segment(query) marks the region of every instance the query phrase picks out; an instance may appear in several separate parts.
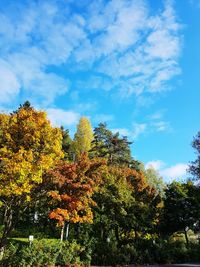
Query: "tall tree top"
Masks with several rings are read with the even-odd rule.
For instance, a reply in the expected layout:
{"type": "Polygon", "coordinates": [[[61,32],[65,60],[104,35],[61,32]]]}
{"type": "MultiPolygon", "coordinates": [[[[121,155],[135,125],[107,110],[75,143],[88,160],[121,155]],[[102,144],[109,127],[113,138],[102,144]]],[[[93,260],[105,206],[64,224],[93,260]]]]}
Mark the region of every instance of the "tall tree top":
{"type": "Polygon", "coordinates": [[[1,178],[0,191],[0,196],[21,195],[25,193],[30,193],[30,191],[35,184],[42,182],[42,173],[53,166],[56,160],[59,160],[63,155],[61,150],[62,146],[62,138],[60,129],[52,127],[46,116],[46,113],[42,111],[37,111],[33,108],[29,108],[21,106],[17,111],[9,115],[7,114],[0,114],[0,166],[1,164],[0,173],[1,178]]]}
{"type": "Polygon", "coordinates": [[[77,126],[77,130],[75,134],[73,147],[74,145],[74,151],[76,155],[79,155],[86,152],[86,153],[91,149],[93,137],[93,133],[91,124],[88,118],[86,117],[81,117],[77,126]]]}
{"type": "Polygon", "coordinates": [[[128,141],[126,136],[122,137],[120,137],[119,133],[112,133],[107,127],[105,123],[101,123],[94,129],[94,133],[93,148],[92,150],[94,154],[94,156],[101,157],[105,157],[108,159],[108,163],[111,164],[130,164],[132,160],[131,155],[130,147],[129,146],[132,142],[128,141]]]}

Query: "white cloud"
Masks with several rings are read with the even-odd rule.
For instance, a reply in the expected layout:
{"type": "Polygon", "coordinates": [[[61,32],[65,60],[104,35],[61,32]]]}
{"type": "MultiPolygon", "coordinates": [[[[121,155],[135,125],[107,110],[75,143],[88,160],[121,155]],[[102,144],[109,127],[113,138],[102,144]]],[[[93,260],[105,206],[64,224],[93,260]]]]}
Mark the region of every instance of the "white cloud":
{"type": "Polygon", "coordinates": [[[143,123],[134,123],[133,126],[133,131],[132,136],[134,139],[138,138],[138,136],[145,132],[146,128],[147,128],[147,124],[143,123]]]}
{"type": "MultiPolygon", "coordinates": [[[[18,18],[14,23],[8,13],[4,14],[0,14],[0,31],[2,39],[4,45],[0,46],[2,56],[12,68],[13,77],[10,78],[11,74],[4,75],[4,81],[1,85],[1,91],[8,92],[8,83],[14,83],[14,76],[18,76],[18,87],[26,91],[26,95],[29,97],[37,98],[48,103],[53,102],[57,95],[66,94],[69,83],[68,79],[64,78],[57,73],[46,69],[50,66],[58,66],[63,63],[65,63],[73,50],[84,36],[84,30],[80,27],[76,21],[72,22],[68,18],[66,10],[59,11],[59,6],[54,3],[49,4],[44,2],[41,2],[35,5],[35,3],[25,7],[19,5],[19,11],[18,18]]],[[[1,96],[6,102],[9,94],[5,94],[1,96]]],[[[17,88],[17,83],[15,82],[13,88],[17,88]]]]}
{"type": "Polygon", "coordinates": [[[71,126],[77,124],[80,117],[81,116],[77,113],[73,111],[68,111],[60,109],[53,108],[49,108],[45,111],[47,111],[48,117],[50,121],[51,121],[53,125],[58,127],[63,126],[71,126]]]}
{"type": "Polygon", "coordinates": [[[160,170],[165,164],[163,161],[159,160],[153,160],[155,161],[150,161],[145,164],[145,169],[154,168],[156,170],[160,170]]]}
{"type": "Polygon", "coordinates": [[[155,121],[157,122],[152,122],[152,125],[155,130],[155,131],[159,132],[163,132],[170,131],[171,129],[170,123],[165,121],[155,121]]]}
{"type": "Polygon", "coordinates": [[[148,120],[147,124],[148,126],[148,131],[151,132],[171,132],[173,128],[172,127],[170,122],[164,120],[164,113],[167,111],[164,109],[160,110],[159,110],[151,114],[146,117],[148,120]]]}
{"type": "Polygon", "coordinates": [[[157,111],[149,115],[148,116],[149,119],[155,121],[162,119],[164,114],[165,110],[160,110],[158,111],[157,111]]]}
{"type": "Polygon", "coordinates": [[[169,32],[167,28],[163,29],[159,29],[153,32],[149,35],[147,39],[147,43],[145,47],[145,54],[146,52],[148,56],[156,58],[161,59],[167,60],[177,56],[179,53],[179,39],[178,37],[173,35],[169,32]]]}
{"type": "Polygon", "coordinates": [[[33,77],[33,79],[29,81],[29,85],[28,88],[31,92],[30,94],[34,96],[39,96],[45,99],[45,104],[47,104],[52,103],[54,99],[58,96],[63,94],[68,91],[68,87],[69,81],[65,79],[60,76],[56,75],[53,73],[40,73],[37,77],[33,77]]]}
{"type": "Polygon", "coordinates": [[[154,160],[147,162],[145,165],[145,169],[148,169],[153,167],[156,171],[158,171],[165,181],[166,182],[171,182],[174,180],[183,181],[186,177],[188,166],[187,164],[183,163],[178,163],[174,165],[167,167],[167,164],[161,160],[154,160]]]}
{"type": "MultiPolygon", "coordinates": [[[[130,138],[134,139],[134,140],[139,138],[141,135],[145,134],[151,134],[157,132],[170,132],[172,128],[169,122],[159,120],[160,116],[155,116],[156,118],[157,119],[153,118],[152,120],[143,122],[144,123],[133,123],[131,131],[130,129],[122,128],[115,128],[111,130],[114,132],[118,132],[122,135],[127,136],[130,138]]],[[[159,162],[161,163],[160,160],[159,162]]],[[[158,115],[157,113],[156,115],[158,115]]]]}
{"type": "Polygon", "coordinates": [[[164,169],[161,170],[160,173],[164,178],[170,180],[179,179],[183,179],[187,172],[188,166],[188,165],[183,163],[179,163],[175,165],[168,168],[164,169]]]}
{"type": "Polygon", "coordinates": [[[131,134],[129,130],[125,128],[115,128],[110,130],[114,133],[118,133],[122,136],[127,136],[128,138],[131,134]]]}
{"type": "MultiPolygon", "coordinates": [[[[118,53],[111,53],[100,63],[99,70],[100,71],[113,77],[113,78],[126,77],[123,88],[121,91],[122,96],[129,96],[133,93],[140,94],[146,91],[150,93],[160,92],[169,89],[167,82],[180,73],[180,69],[177,63],[177,58],[179,57],[181,45],[180,38],[178,34],[179,26],[176,22],[176,20],[170,1],[166,5],[165,10],[160,15],[148,17],[148,12],[147,7],[143,8],[143,17],[140,17],[140,22],[142,27],[142,31],[140,31],[140,27],[133,24],[134,30],[139,32],[138,40],[144,39],[139,44],[134,46],[135,38],[130,45],[131,49],[119,55],[118,53]]],[[[142,15],[141,14],[135,8],[134,13],[142,15]]],[[[124,15],[124,20],[127,18],[124,15]]]]}
{"type": "Polygon", "coordinates": [[[143,119],[143,123],[139,123],[137,122],[133,124],[133,132],[132,137],[134,138],[138,138],[141,134],[145,133],[147,136],[147,134],[151,134],[156,132],[161,133],[170,133],[173,129],[170,123],[170,122],[164,120],[164,114],[165,110],[163,109],[146,116],[147,117],[143,119]]]}
{"type": "MultiPolygon", "coordinates": [[[[95,44],[97,48],[97,53],[101,55],[103,54],[105,55],[115,51],[122,51],[131,45],[133,45],[139,40],[140,36],[140,31],[145,25],[145,20],[147,15],[147,11],[143,1],[138,2],[136,1],[110,1],[105,8],[106,13],[101,21],[105,20],[107,15],[111,19],[104,28],[104,32],[95,40],[95,44]]],[[[105,21],[103,24],[105,25],[105,21]]]]}
{"type": "Polygon", "coordinates": [[[3,103],[8,102],[16,97],[20,90],[20,84],[16,75],[12,71],[11,67],[5,62],[1,60],[0,61],[0,102],[3,103]]]}
{"type": "Polygon", "coordinates": [[[181,72],[178,63],[181,46],[180,26],[177,22],[176,15],[171,1],[166,1],[165,6],[153,15],[148,5],[151,1],[143,0],[139,1],[133,0],[113,0],[109,1],[89,1],[84,5],[84,12],[80,13],[78,9],[71,8],[71,3],[78,5],[74,0],[67,4],[63,1],[46,1],[32,2],[25,6],[19,4],[17,18],[6,9],[0,13],[0,26],[1,42],[0,46],[1,58],[11,67],[2,78],[1,89],[2,102],[12,100],[11,87],[15,95],[25,92],[26,96],[37,97],[49,104],[53,103],[57,95],[62,95],[66,93],[70,83],[74,84],[73,89],[81,91],[81,85],[86,84],[87,89],[93,89],[118,90],[123,97],[130,97],[133,93],[138,97],[145,93],[150,95],[162,91],[169,90],[168,82],[181,72]],[[72,78],[71,72],[76,73],[81,80],[72,78]],[[84,71],[88,71],[88,76],[82,75],[84,71]]]}

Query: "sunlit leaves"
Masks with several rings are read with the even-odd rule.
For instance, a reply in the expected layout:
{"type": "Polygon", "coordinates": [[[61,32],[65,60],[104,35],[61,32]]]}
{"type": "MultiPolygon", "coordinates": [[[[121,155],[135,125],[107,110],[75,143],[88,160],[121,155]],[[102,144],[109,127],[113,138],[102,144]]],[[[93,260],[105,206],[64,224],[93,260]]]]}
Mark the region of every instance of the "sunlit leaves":
{"type": "Polygon", "coordinates": [[[74,141],[72,146],[73,148],[73,152],[74,152],[76,156],[80,156],[82,153],[86,153],[87,152],[91,149],[93,137],[93,133],[91,125],[89,119],[85,117],[82,117],[79,122],[77,126],[77,131],[75,134],[75,136],[74,141]]]}
{"type": "Polygon", "coordinates": [[[62,157],[61,146],[61,134],[59,129],[52,127],[46,117],[46,113],[42,111],[37,111],[30,107],[21,106],[17,111],[9,115],[4,114],[0,114],[0,180],[0,195],[3,196],[22,195],[24,193],[29,193],[34,186],[42,181],[42,176],[43,172],[49,169],[53,165],[55,161],[62,157]]]}
{"type": "Polygon", "coordinates": [[[49,195],[51,198],[51,204],[57,207],[50,212],[50,218],[58,221],[58,225],[63,225],[64,221],[69,221],[75,223],[79,222],[82,223],[86,222],[91,224],[93,220],[93,215],[91,207],[97,204],[91,198],[94,192],[98,189],[98,185],[100,184],[102,177],[106,171],[105,161],[95,159],[89,160],[86,154],[82,154],[76,163],[71,163],[60,161],[54,169],[49,172],[47,179],[47,181],[51,182],[54,186],[54,190],[50,191],[49,195]]]}

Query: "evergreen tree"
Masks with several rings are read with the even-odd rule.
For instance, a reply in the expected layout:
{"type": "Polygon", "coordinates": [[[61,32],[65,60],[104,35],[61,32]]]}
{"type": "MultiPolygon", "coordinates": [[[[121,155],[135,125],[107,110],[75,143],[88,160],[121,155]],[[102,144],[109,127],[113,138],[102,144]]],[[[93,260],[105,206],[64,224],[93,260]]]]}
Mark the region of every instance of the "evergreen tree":
{"type": "Polygon", "coordinates": [[[132,161],[130,147],[131,142],[128,141],[126,136],[120,137],[119,133],[112,133],[112,131],[108,130],[106,124],[100,122],[99,126],[94,129],[94,134],[93,147],[92,151],[94,156],[107,158],[108,160],[108,164],[123,164],[130,165],[132,161]]]}
{"type": "Polygon", "coordinates": [[[65,156],[64,157],[65,159],[72,160],[72,150],[71,152],[72,144],[72,140],[69,134],[69,130],[65,130],[63,126],[61,126],[62,138],[62,149],[64,153],[65,156]]]}

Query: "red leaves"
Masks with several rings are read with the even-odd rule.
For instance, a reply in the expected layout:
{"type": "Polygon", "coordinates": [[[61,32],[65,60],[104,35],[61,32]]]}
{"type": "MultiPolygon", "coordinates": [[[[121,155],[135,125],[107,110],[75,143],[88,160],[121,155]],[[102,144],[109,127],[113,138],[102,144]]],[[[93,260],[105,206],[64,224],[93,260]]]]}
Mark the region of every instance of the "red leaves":
{"type": "Polygon", "coordinates": [[[48,192],[53,201],[58,207],[53,210],[50,214],[49,217],[58,221],[58,226],[62,225],[64,221],[81,222],[86,222],[91,223],[93,218],[91,208],[95,203],[91,198],[94,192],[98,187],[105,169],[105,161],[99,160],[89,160],[86,154],[83,154],[76,163],[69,163],[64,161],[60,161],[55,168],[48,173],[55,190],[48,192]]]}

